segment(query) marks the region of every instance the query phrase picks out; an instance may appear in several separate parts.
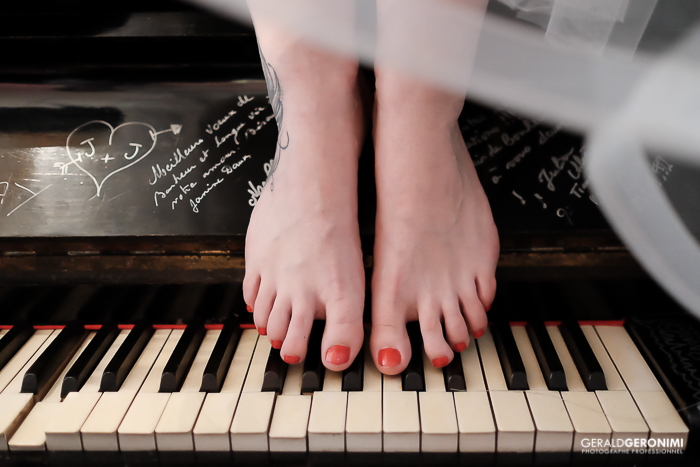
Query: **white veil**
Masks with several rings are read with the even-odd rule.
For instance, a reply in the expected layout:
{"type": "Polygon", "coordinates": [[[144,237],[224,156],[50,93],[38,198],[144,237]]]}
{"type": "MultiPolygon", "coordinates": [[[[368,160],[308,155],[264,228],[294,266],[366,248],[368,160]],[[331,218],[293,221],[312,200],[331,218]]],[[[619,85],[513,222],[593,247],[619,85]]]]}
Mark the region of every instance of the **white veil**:
{"type": "MultiPolygon", "coordinates": [[[[677,14],[675,22],[660,21],[661,29],[645,44],[643,39],[654,10],[663,7],[654,0],[500,0],[503,4],[490,6],[484,20],[482,10],[465,7],[464,1],[440,0],[248,0],[255,3],[256,13],[309,41],[343,54],[357,57],[363,62],[395,67],[433,84],[467,94],[471,98],[574,129],[586,135],[586,170],[594,192],[607,219],[647,271],[686,307],[700,317],[700,245],[687,225],[699,225],[700,213],[688,213],[689,199],[670,198],[654,173],[651,157],[658,154],[692,168],[700,165],[700,27],[693,27],[697,16],[677,14]],[[376,25],[378,3],[391,32],[378,35],[376,25]],[[508,12],[503,3],[515,11],[511,14],[498,14],[498,9],[508,12]],[[678,27],[678,17],[691,27],[678,27]],[[348,21],[354,21],[354,28],[347,28],[348,21]],[[354,16],[348,19],[349,4],[354,16]]],[[[227,16],[250,22],[246,0],[191,0],[227,16]]],[[[684,3],[665,0],[665,10],[684,3]]]]}

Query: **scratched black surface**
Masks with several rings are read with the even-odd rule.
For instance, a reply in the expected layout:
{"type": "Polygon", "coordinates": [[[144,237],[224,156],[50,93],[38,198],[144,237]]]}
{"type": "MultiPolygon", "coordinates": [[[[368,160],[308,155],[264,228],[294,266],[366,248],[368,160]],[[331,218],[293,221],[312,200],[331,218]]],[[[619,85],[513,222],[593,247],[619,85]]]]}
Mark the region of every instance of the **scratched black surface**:
{"type": "MultiPolygon", "coordinates": [[[[253,79],[218,83],[146,84],[91,86],[34,85],[26,91],[15,85],[0,85],[0,234],[7,236],[244,235],[252,209],[266,177],[266,166],[272,158],[276,139],[276,129],[262,80],[253,79]]],[[[582,176],[581,139],[562,130],[468,102],[459,123],[502,234],[510,232],[552,232],[608,229],[582,176]]],[[[360,176],[362,233],[370,236],[373,230],[372,160],[371,145],[366,144],[360,176]]]]}

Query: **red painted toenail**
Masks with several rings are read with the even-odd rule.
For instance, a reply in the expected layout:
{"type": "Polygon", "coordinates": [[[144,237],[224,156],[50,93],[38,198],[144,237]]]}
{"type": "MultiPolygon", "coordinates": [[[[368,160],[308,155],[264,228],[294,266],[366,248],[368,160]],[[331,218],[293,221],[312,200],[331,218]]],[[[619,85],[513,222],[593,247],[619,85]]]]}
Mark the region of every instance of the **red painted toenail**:
{"type": "Polygon", "coordinates": [[[380,366],[394,367],[401,363],[401,355],[399,351],[395,349],[391,348],[383,348],[378,353],[378,361],[380,366]]]}
{"type": "Polygon", "coordinates": [[[490,311],[491,307],[491,304],[490,304],[486,306],[485,309],[486,312],[490,311]]]}
{"type": "Polygon", "coordinates": [[[467,348],[467,344],[463,342],[462,342],[455,345],[455,351],[457,352],[461,352],[467,348]]]}
{"type": "Polygon", "coordinates": [[[271,346],[275,349],[280,349],[282,345],[282,341],[276,340],[271,340],[271,346]]]}
{"type": "Polygon", "coordinates": [[[283,358],[284,361],[289,364],[296,364],[300,362],[300,357],[296,356],[285,355],[283,358]]]}
{"type": "Polygon", "coordinates": [[[247,311],[250,313],[254,312],[253,311],[250,305],[246,305],[247,311]]]}
{"type": "Polygon", "coordinates": [[[445,366],[449,363],[449,359],[447,356],[443,356],[435,359],[432,362],[433,366],[437,368],[441,368],[445,366]]]}
{"type": "Polygon", "coordinates": [[[478,339],[479,338],[483,336],[485,331],[483,330],[479,330],[474,333],[474,337],[478,339]]]}
{"type": "Polygon", "coordinates": [[[265,327],[258,327],[258,329],[257,329],[260,335],[267,335],[267,331],[265,327]]]}
{"type": "Polygon", "coordinates": [[[325,358],[327,362],[336,365],[341,365],[347,363],[349,359],[350,355],[350,349],[348,346],[338,345],[334,345],[327,350],[325,358]]]}

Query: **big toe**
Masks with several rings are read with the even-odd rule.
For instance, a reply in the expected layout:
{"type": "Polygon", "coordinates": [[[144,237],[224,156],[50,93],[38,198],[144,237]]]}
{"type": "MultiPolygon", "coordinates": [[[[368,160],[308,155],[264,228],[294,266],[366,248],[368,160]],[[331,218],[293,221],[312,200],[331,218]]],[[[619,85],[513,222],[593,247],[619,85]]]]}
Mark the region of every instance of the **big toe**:
{"type": "Polygon", "coordinates": [[[394,375],[402,372],[406,367],[411,357],[411,347],[406,328],[405,314],[396,313],[383,317],[379,317],[378,313],[374,313],[370,341],[370,347],[374,361],[378,369],[383,373],[389,375],[394,375]]]}
{"type": "Polygon", "coordinates": [[[354,360],[362,347],[364,334],[362,320],[362,308],[355,306],[340,303],[326,305],[326,325],[321,348],[324,364],[328,369],[335,371],[341,371],[347,368],[354,360]]]}

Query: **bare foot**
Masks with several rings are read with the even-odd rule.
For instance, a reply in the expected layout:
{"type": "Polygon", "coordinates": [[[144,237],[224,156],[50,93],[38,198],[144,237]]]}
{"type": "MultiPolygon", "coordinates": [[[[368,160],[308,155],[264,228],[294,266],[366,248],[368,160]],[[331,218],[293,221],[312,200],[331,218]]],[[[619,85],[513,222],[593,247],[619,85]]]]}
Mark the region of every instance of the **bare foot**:
{"type": "Polygon", "coordinates": [[[245,300],[254,313],[254,320],[260,334],[267,335],[274,348],[280,348],[285,362],[296,363],[306,358],[308,338],[314,319],[327,319],[321,350],[325,365],[331,370],[342,370],[350,365],[363,343],[364,272],[357,219],[357,175],[362,129],[361,107],[356,82],[357,64],[273,36],[256,23],[271,100],[277,118],[280,134],[274,168],[253,211],[246,238],[246,273],[243,286],[245,300]]]}
{"type": "Polygon", "coordinates": [[[436,367],[445,366],[469,344],[470,336],[480,337],[487,325],[486,314],[494,298],[496,289],[495,270],[499,252],[499,242],[489,205],[456,122],[464,98],[439,91],[391,72],[377,73],[377,93],[375,139],[378,204],[374,252],[371,350],[378,368],[385,374],[397,374],[405,369],[412,351],[406,331],[407,321],[419,320],[426,353],[436,367]]]}

